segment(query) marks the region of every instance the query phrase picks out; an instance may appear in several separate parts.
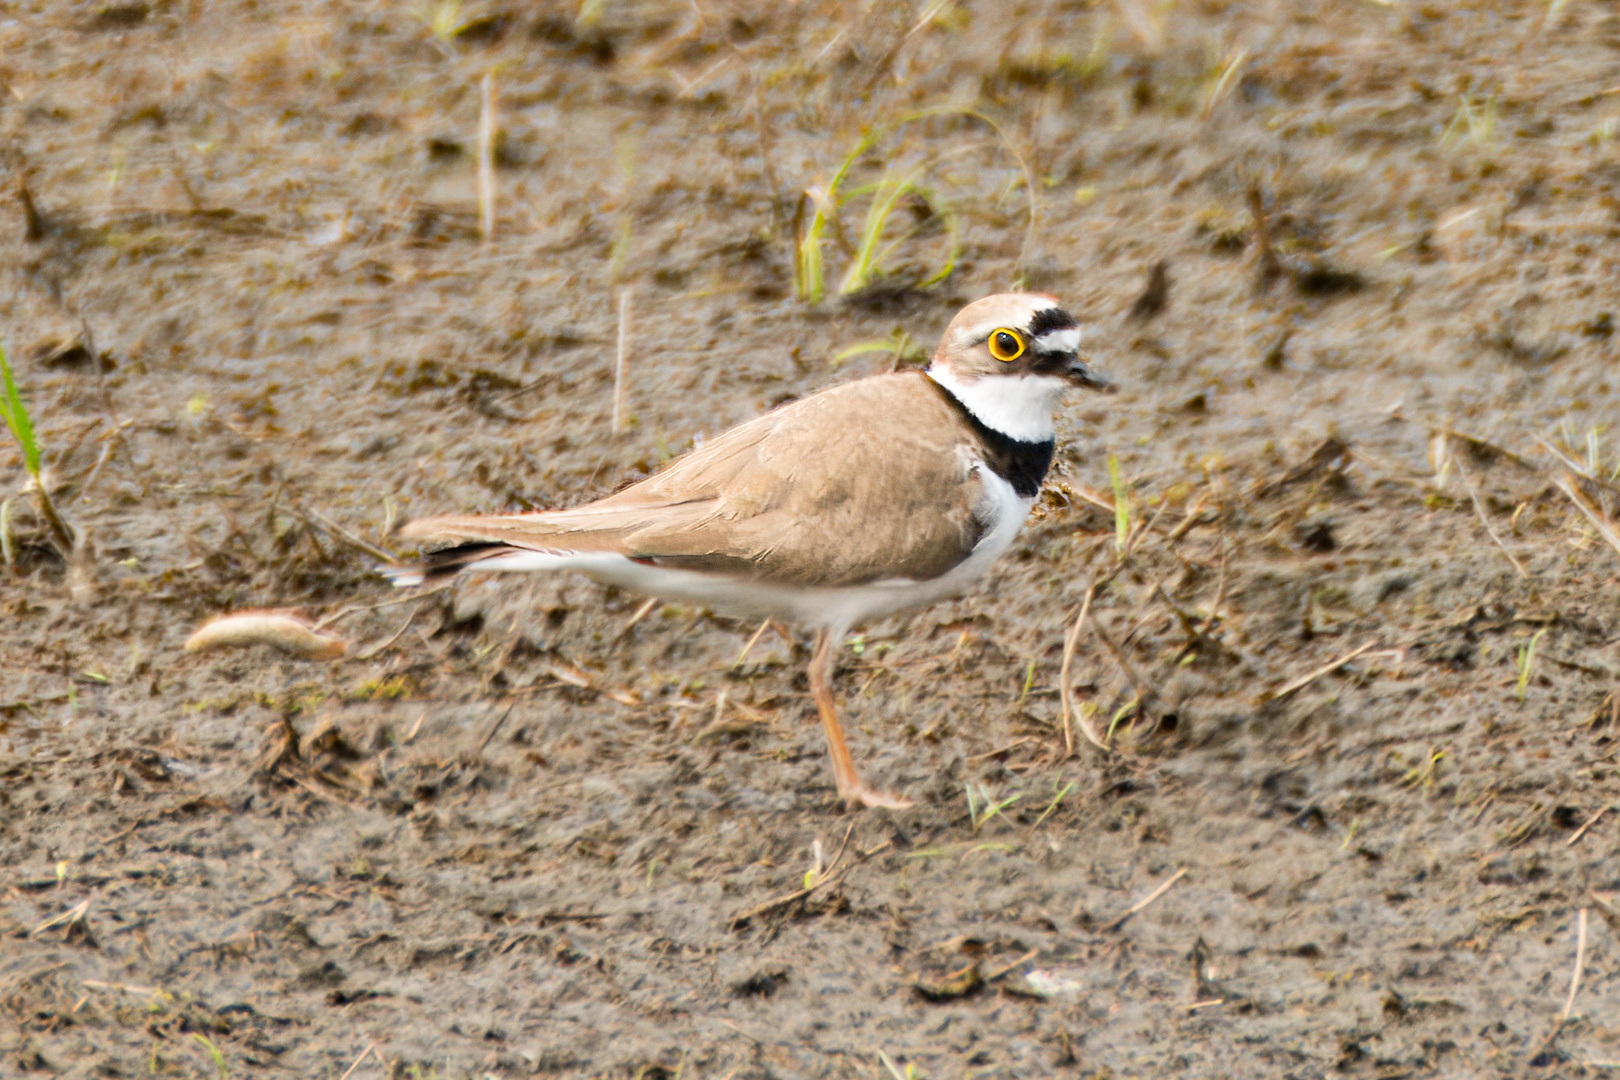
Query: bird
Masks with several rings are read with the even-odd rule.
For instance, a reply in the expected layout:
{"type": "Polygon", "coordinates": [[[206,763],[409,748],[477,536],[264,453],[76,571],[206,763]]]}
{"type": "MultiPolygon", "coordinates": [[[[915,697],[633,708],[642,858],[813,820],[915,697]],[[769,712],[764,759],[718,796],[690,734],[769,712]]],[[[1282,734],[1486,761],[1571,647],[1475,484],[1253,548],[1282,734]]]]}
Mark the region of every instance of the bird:
{"type": "Polygon", "coordinates": [[[1071,386],[1109,393],[1114,387],[1080,351],[1082,325],[1051,295],[1022,292],[989,295],[966,305],[951,319],[928,365],[850,380],[788,403],[709,439],[657,472],[597,500],[567,509],[427,517],[404,524],[404,537],[451,546],[425,550],[417,563],[384,569],[398,586],[415,586],[472,571],[515,572],[576,571],[596,581],[664,600],[687,602],[727,614],[775,619],[814,633],[808,681],[828,746],[836,792],[850,808],[911,806],[909,800],[865,783],[845,740],[833,689],[833,657],[853,628],[874,619],[922,607],[965,591],[1013,544],[1055,455],[1055,415],[1071,386]]]}

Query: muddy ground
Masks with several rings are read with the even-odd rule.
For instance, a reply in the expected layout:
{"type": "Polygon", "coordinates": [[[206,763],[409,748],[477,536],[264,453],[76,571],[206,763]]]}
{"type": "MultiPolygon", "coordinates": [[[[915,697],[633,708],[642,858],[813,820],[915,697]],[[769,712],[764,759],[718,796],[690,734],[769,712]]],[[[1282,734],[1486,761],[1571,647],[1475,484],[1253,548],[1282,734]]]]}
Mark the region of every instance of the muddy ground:
{"type": "Polygon", "coordinates": [[[31,2],[0,7],[0,112],[7,194],[0,215],[0,328],[43,444],[47,488],[81,542],[69,560],[51,545],[14,445],[0,447],[10,565],[0,585],[0,1076],[637,1077],[1603,1076],[1620,1066],[1620,865],[1620,554],[1595,523],[1619,511],[1615,315],[1620,309],[1620,17],[1605,3],[1223,2],[833,4],[365,2],[31,2]],[[852,639],[838,665],[856,750],[873,780],[915,798],[914,810],[847,813],[835,799],[797,645],[732,621],[571,581],[472,581],[432,595],[397,594],[373,572],[398,520],[429,512],[572,504],[647,472],[701,437],[814,388],[918,359],[962,302],[1016,284],[1062,295],[1121,394],[1073,399],[1038,517],[980,590],[852,639]],[[246,606],[298,607],[353,643],[340,663],[180,649],[207,616],[246,606]],[[834,194],[820,304],[796,295],[793,238],[865,132],[875,140],[834,194]],[[871,287],[838,295],[877,184],[912,173],[871,287]],[[498,90],[496,236],[481,240],[476,180],[481,77],[498,90]],[[1065,635],[1097,583],[1068,673],[1077,718],[1114,736],[1066,750],[1060,686],[1065,635]],[[633,293],[624,432],[611,431],[619,290],[633,293]],[[1128,501],[1121,555],[1108,456],[1128,501]]]}

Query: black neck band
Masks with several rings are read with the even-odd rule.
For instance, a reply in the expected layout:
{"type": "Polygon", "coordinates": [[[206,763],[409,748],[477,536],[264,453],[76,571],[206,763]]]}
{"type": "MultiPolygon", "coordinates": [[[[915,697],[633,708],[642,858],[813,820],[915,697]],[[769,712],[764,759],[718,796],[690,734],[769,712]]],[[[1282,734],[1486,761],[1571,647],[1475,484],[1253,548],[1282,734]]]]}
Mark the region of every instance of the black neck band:
{"type": "Polygon", "coordinates": [[[1012,486],[1016,494],[1023,498],[1034,498],[1049,468],[1055,452],[1055,439],[1034,442],[1015,439],[985,424],[949,389],[932,378],[925,376],[940,394],[968,423],[978,438],[982,448],[984,461],[990,469],[1012,486]]]}

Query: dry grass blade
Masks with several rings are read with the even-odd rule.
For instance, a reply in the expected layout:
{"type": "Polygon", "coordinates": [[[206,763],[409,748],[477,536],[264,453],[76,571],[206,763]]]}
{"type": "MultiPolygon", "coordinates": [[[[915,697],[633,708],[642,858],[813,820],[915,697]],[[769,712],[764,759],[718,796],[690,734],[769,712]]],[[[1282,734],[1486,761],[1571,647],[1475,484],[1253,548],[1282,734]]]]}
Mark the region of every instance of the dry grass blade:
{"type": "Polygon", "coordinates": [[[1091,624],[1095,634],[1108,650],[1126,677],[1136,695],[1142,711],[1150,712],[1156,708],[1160,697],[1156,687],[1139,673],[1121,648],[1094,612],[1091,616],[1091,624]]]}
{"type": "Polygon", "coordinates": [[[1202,119],[1207,121],[1227,92],[1248,55],[1248,48],[1240,48],[1223,68],[1211,90],[1202,112],[1202,119]]]}
{"type": "Polygon", "coordinates": [[[90,902],[88,898],[63,912],[41,923],[30,932],[29,936],[33,937],[53,928],[65,925],[70,926],[82,922],[86,919],[90,902]]]}
{"type": "Polygon", "coordinates": [[[1270,696],[1262,696],[1262,701],[1275,701],[1280,700],[1298,691],[1318,679],[1344,666],[1376,646],[1377,640],[1373,639],[1345,655],[1292,681],[1270,696]]]}
{"type": "Polygon", "coordinates": [[[1579,910],[1577,929],[1577,947],[1573,973],[1568,995],[1561,1014],[1561,1020],[1567,1021],[1571,1015],[1582,977],[1586,952],[1589,909],[1584,907],[1579,910]]]}
{"type": "Polygon", "coordinates": [[[643,603],[621,629],[616,637],[616,640],[624,637],[663,601],[655,597],[647,600],[643,603]]]}
{"type": "Polygon", "coordinates": [[[1463,442],[1479,457],[1484,460],[1499,458],[1530,472],[1541,472],[1536,464],[1518,453],[1482,437],[1441,424],[1425,423],[1432,436],[1442,436],[1463,442]]]}
{"type": "Polygon", "coordinates": [[[1530,575],[1520,561],[1508,548],[1491,524],[1475,487],[1471,479],[1459,458],[1452,457],[1449,462],[1454,465],[1471,501],[1480,522],[1490,538],[1510,563],[1522,579],[1529,580],[1530,575]]]}
{"type": "Polygon", "coordinates": [[[771,619],[765,619],[745,644],[730,668],[734,670],[742,665],[753,648],[762,638],[772,624],[771,619]]]}
{"type": "Polygon", "coordinates": [[[1613,548],[1617,555],[1620,555],[1620,531],[1595,508],[1577,488],[1572,475],[1556,477],[1553,482],[1570,500],[1598,533],[1601,538],[1613,548]]]}
{"type": "Polygon", "coordinates": [[[1180,868],[1145,897],[1135,904],[1119,917],[1107,925],[1107,930],[1118,930],[1131,918],[1154,902],[1163,895],[1178,881],[1187,874],[1187,867],[1180,868]]]}
{"type": "Polygon", "coordinates": [[[1084,629],[1097,586],[1094,582],[1085,595],[1080,611],[1065,640],[1060,669],[1060,706],[1066,756],[1072,756],[1074,749],[1073,731],[1077,725],[1089,742],[1105,752],[1110,749],[1106,740],[1095,731],[1088,719],[1080,715],[1074,704],[1070,675],[1072,663],[1080,637],[1084,629]]]}
{"type": "Polygon", "coordinates": [[[1614,804],[1610,803],[1601,807],[1586,820],[1571,836],[1566,842],[1566,846],[1572,846],[1580,840],[1592,826],[1614,808],[1614,804]]]}
{"type": "Polygon", "coordinates": [[[412,624],[423,606],[419,602],[408,614],[407,618],[393,634],[382,642],[368,647],[357,655],[357,659],[362,660],[370,659],[392,647],[412,624]]]}
{"type": "Polygon", "coordinates": [[[346,606],[314,622],[311,627],[317,632],[351,615],[368,611],[373,611],[402,604],[419,602],[437,594],[448,591],[454,586],[452,582],[437,587],[372,604],[346,606]]]}
{"type": "Polygon", "coordinates": [[[1112,495],[1105,495],[1087,486],[1070,481],[1055,485],[1056,489],[1065,495],[1090,505],[1111,515],[1116,512],[1116,505],[1112,495]]]}
{"type": "Polygon", "coordinates": [[[627,421],[625,405],[627,390],[627,370],[631,332],[632,290],[628,286],[620,290],[618,297],[618,320],[611,425],[614,434],[621,432],[627,421]]]}
{"type": "Polygon", "coordinates": [[[1620,486],[1594,473],[1592,469],[1570,456],[1566,451],[1547,440],[1543,439],[1538,443],[1556,458],[1572,473],[1581,478],[1582,482],[1613,495],[1620,495],[1620,486]]]}
{"type": "Polygon", "coordinates": [[[770,900],[739,913],[730,920],[732,930],[740,929],[759,917],[788,907],[807,898],[816,892],[843,879],[854,867],[888,846],[888,841],[866,852],[860,853],[858,858],[841,869],[837,869],[847,847],[855,823],[852,819],[834,859],[825,868],[821,869],[807,886],[786,895],[770,900]]]}
{"type": "Polygon", "coordinates": [[[336,540],[358,551],[376,558],[389,565],[396,565],[400,563],[399,557],[354,535],[318,512],[295,507],[291,511],[310,525],[316,526],[336,540]]]}
{"type": "Polygon", "coordinates": [[[475,753],[480,755],[485,750],[515,708],[515,704],[507,707],[485,732],[477,745],[475,753]]]}
{"type": "Polygon", "coordinates": [[[1026,268],[1030,250],[1033,245],[1039,214],[1037,187],[1032,169],[1025,154],[1015,144],[1001,125],[987,114],[976,109],[953,106],[941,106],[919,111],[902,119],[896,126],[900,126],[913,120],[934,116],[954,115],[975,120],[988,126],[1018,165],[1023,177],[1028,201],[1028,219],[1016,266],[1020,276],[1026,268]]]}
{"type": "Polygon", "coordinates": [[[341,1076],[338,1080],[347,1080],[355,1071],[369,1054],[375,1053],[375,1044],[371,1044],[362,1050],[341,1076]]]}

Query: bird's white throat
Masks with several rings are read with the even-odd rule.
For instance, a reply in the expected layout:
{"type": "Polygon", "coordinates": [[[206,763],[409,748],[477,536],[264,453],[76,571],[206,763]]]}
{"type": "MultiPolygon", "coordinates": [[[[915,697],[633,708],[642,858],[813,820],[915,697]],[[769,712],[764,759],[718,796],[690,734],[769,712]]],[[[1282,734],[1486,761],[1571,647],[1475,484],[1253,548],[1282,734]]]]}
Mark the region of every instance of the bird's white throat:
{"type": "Polygon", "coordinates": [[[1031,375],[1008,375],[984,376],[970,380],[961,378],[943,364],[933,362],[927,370],[928,375],[953,395],[984,425],[1010,438],[1024,442],[1044,442],[1055,438],[1054,417],[1066,385],[1063,380],[1051,376],[1031,375]]]}

